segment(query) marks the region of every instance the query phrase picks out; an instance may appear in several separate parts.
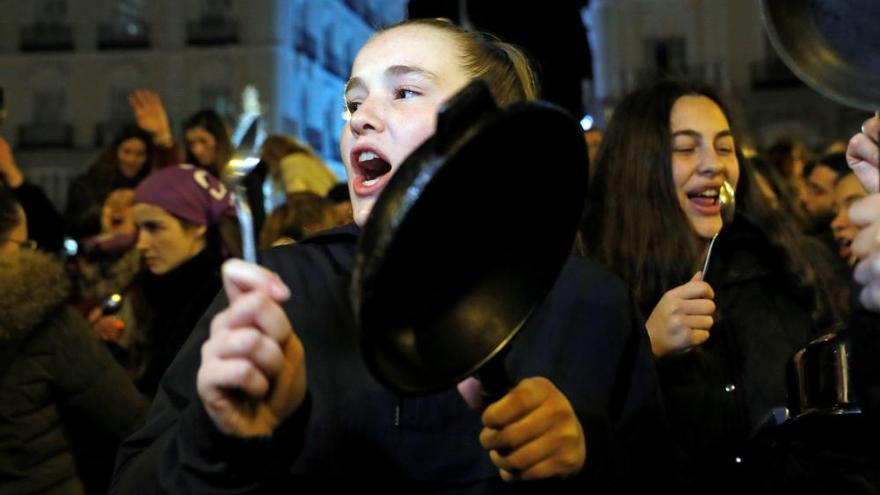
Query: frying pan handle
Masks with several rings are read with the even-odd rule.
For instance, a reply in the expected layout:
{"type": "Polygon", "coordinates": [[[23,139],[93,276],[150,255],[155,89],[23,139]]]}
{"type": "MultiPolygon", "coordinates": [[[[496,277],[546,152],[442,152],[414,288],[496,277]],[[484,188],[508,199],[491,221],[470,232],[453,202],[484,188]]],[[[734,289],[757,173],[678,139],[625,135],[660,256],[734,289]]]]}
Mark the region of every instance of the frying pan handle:
{"type": "Polygon", "coordinates": [[[476,79],[440,107],[438,114],[437,127],[434,138],[437,151],[447,152],[455,140],[462,137],[460,129],[468,129],[471,123],[478,122],[485,116],[499,108],[486,83],[483,79],[476,79]]]}
{"type": "Polygon", "coordinates": [[[476,375],[481,384],[481,396],[485,405],[488,406],[504,397],[512,388],[513,384],[505,366],[506,356],[508,352],[507,346],[503,350],[491,358],[484,366],[480,368],[476,375]]]}

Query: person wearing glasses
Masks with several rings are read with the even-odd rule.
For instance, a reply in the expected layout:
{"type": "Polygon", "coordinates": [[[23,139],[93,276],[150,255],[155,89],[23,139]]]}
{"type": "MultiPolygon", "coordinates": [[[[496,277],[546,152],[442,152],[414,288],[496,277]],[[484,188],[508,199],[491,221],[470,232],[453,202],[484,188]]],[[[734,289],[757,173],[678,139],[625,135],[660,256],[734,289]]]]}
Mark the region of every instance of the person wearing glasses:
{"type": "Polygon", "coordinates": [[[3,493],[45,493],[74,494],[103,492],[109,478],[116,446],[142,422],[148,405],[104,346],[93,336],[89,325],[81,315],[67,304],[70,285],[63,266],[49,255],[35,250],[36,243],[28,238],[26,214],[8,189],[0,188],[0,340],[0,477],[3,493]],[[82,455],[87,446],[89,456],[82,455]]]}
{"type": "Polygon", "coordinates": [[[64,229],[60,215],[42,188],[26,179],[16,162],[10,146],[4,138],[0,136],[0,188],[6,188],[27,214],[27,224],[28,230],[34,242],[30,243],[47,252],[56,253],[60,252],[63,240],[62,234],[64,229]]]}

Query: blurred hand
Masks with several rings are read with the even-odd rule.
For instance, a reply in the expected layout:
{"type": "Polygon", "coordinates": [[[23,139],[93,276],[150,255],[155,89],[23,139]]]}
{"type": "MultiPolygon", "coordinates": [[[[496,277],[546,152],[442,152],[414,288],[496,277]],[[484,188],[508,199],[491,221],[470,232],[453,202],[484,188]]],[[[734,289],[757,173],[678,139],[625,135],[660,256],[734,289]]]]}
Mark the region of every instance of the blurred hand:
{"type": "Polygon", "coordinates": [[[231,305],[215,316],[211,323],[210,337],[202,347],[202,361],[197,376],[197,391],[208,413],[220,430],[229,435],[243,437],[269,435],[303,403],[306,391],[306,373],[303,347],[279,303],[289,298],[290,292],[277,275],[257,265],[235,259],[225,262],[222,269],[224,287],[231,305]]]}
{"type": "Polygon", "coordinates": [[[152,135],[156,143],[163,146],[170,146],[173,142],[170,125],[166,111],[158,94],[149,90],[135,90],[129,97],[129,103],[134,113],[135,119],[139,127],[152,135]]]}
{"type": "Polygon", "coordinates": [[[714,321],[712,316],[715,311],[714,292],[710,285],[702,280],[702,272],[697,272],[690,281],[665,293],[655,307],[648,319],[646,325],[654,355],[660,357],[673,351],[701,344],[707,340],[714,321]]]}
{"type": "Polygon", "coordinates": [[[118,342],[121,338],[126,325],[122,320],[114,316],[104,316],[100,306],[92,309],[88,316],[88,320],[91,325],[92,330],[96,337],[107,342],[118,342]]]}
{"type": "Polygon", "coordinates": [[[855,202],[850,208],[849,213],[851,221],[861,227],[859,234],[855,237],[851,246],[853,256],[860,260],[856,266],[854,274],[856,281],[863,285],[859,295],[860,301],[866,308],[876,311],[880,311],[880,194],[873,194],[855,202]]]}
{"type": "Polygon", "coordinates": [[[854,258],[861,260],[856,266],[854,274],[856,280],[863,285],[859,295],[860,301],[865,307],[880,312],[880,194],[876,194],[880,188],[880,161],[877,140],[880,129],[880,119],[876,115],[864,122],[861,133],[857,134],[850,139],[847,150],[847,161],[867,191],[874,193],[856,202],[850,207],[849,214],[851,221],[862,229],[854,239],[851,247],[854,258]]]}
{"type": "Polygon", "coordinates": [[[16,163],[10,146],[4,138],[0,137],[0,179],[7,185],[12,188],[17,188],[23,183],[24,178],[16,163]]]}
{"type": "Polygon", "coordinates": [[[877,193],[880,188],[880,175],[878,175],[878,146],[876,141],[880,132],[880,119],[876,116],[865,121],[862,127],[862,132],[856,134],[849,141],[846,155],[849,166],[856,174],[862,184],[869,193],[877,193]]]}
{"type": "Polygon", "coordinates": [[[506,395],[485,410],[482,415],[483,428],[479,437],[481,445],[488,451],[492,461],[499,469],[500,475],[504,481],[532,480],[575,475],[582,469],[586,458],[586,447],[584,434],[580,423],[569,401],[553,383],[542,377],[531,377],[523,380],[506,395]]]}

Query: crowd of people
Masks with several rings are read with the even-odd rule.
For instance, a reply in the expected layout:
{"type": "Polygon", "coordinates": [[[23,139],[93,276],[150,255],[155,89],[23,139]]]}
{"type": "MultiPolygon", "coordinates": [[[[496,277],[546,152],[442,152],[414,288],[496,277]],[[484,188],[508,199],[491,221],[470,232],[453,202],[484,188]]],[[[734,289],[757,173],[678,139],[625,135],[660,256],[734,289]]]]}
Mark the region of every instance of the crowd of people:
{"type": "MultiPolygon", "coordinates": [[[[538,99],[537,75],[521,50],[492,36],[439,20],[410,20],[381,30],[368,40],[354,61],[344,95],[347,117],[339,142],[349,184],[340,181],[310,148],[291,136],[269,135],[262,144],[260,163],[245,179],[261,252],[258,265],[240,261],[241,239],[225,178],[234,147],[227,124],[214,110],[201,110],[184,122],[182,140],[176,142],[160,95],[144,89],[130,95],[134,124],[120,130],[87,171],[72,181],[63,214],[22,174],[6,141],[0,138],[0,485],[0,493],[144,493],[268,493],[376,485],[396,493],[546,493],[648,489],[733,493],[784,493],[798,485],[829,493],[880,493],[880,451],[850,451],[809,443],[810,436],[783,435],[773,412],[791,403],[790,358],[809,342],[848,327],[866,334],[858,367],[862,411],[877,434],[879,371],[869,352],[880,350],[870,331],[880,329],[880,231],[879,118],[869,119],[847,145],[832,147],[815,159],[798,146],[783,143],[748,159],[723,99],[709,87],[682,81],[657,81],[620,100],[603,133],[589,133],[589,191],[574,249],[549,295],[512,342],[504,365],[516,382],[499,401],[482,405],[474,380],[425,396],[400,395],[371,374],[361,354],[349,292],[358,236],[382,190],[407,156],[434,133],[440,106],[476,77],[484,79],[500,106],[538,99]],[[60,258],[64,236],[77,240],[78,253],[60,258]],[[723,188],[733,188],[735,198],[722,205],[723,188]]],[[[526,179],[510,201],[528,201],[526,179]]],[[[535,173],[553,173],[551,159],[535,173]]]]}

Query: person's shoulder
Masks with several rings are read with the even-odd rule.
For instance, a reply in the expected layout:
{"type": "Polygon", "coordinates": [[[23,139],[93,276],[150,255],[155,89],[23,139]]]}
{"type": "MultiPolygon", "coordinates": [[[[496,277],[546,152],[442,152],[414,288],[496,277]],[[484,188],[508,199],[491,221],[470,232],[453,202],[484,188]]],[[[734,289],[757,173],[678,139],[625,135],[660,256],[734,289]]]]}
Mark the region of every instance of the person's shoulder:
{"type": "Polygon", "coordinates": [[[263,252],[261,263],[272,269],[276,269],[305,261],[319,259],[325,259],[349,265],[356,249],[360,230],[355,224],[348,225],[320,232],[295,243],[271,248],[263,252]]]}
{"type": "Polygon", "coordinates": [[[583,297],[589,297],[606,299],[611,298],[628,298],[630,292],[625,283],[617,276],[598,262],[588,257],[580,256],[570,256],[563,267],[557,280],[557,286],[561,286],[566,290],[571,290],[583,297]]]}

